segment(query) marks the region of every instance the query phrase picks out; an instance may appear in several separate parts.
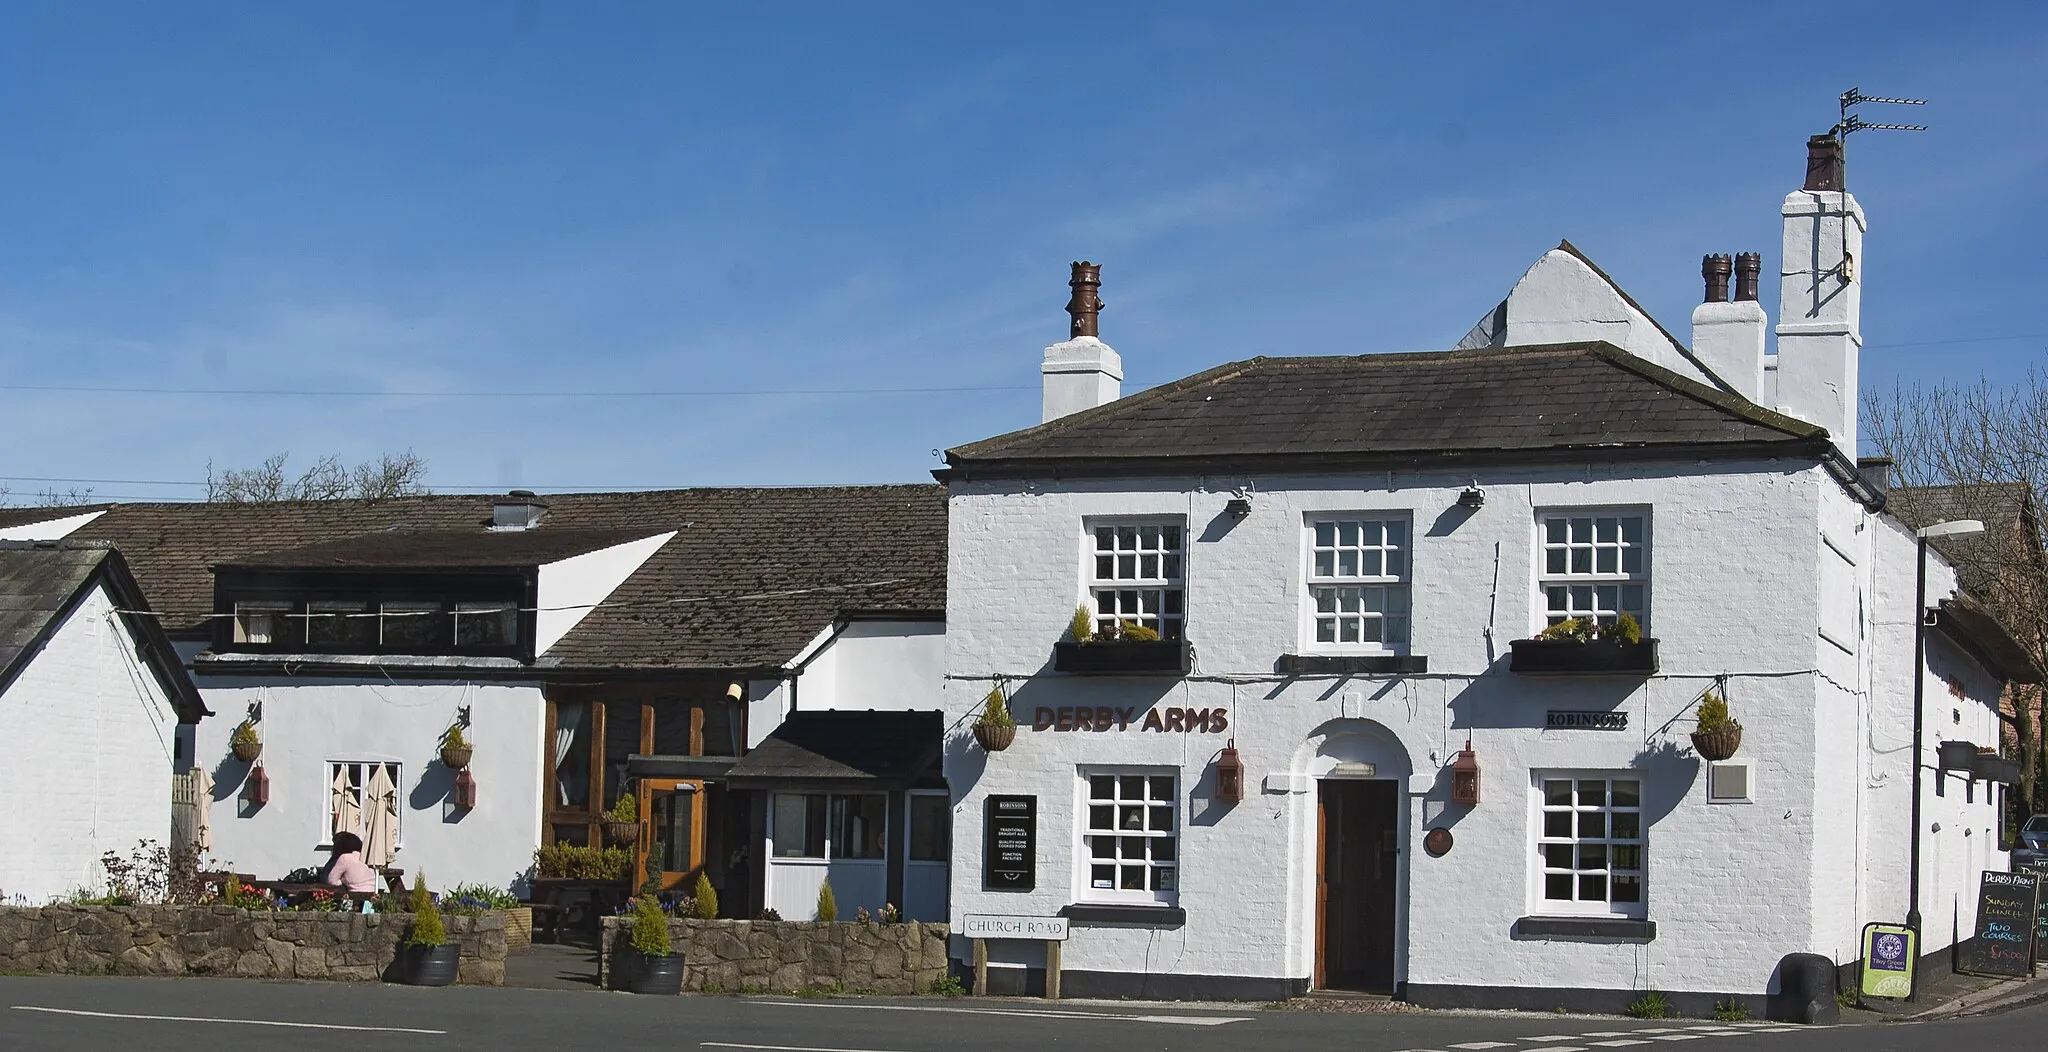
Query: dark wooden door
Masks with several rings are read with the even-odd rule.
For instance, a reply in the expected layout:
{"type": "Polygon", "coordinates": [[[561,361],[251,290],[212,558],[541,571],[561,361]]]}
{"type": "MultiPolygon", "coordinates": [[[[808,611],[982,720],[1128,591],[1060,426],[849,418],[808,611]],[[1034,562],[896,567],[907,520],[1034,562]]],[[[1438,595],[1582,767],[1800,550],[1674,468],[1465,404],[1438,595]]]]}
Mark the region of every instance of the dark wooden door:
{"type": "Polygon", "coordinates": [[[1366,780],[1324,780],[1319,787],[1318,985],[1326,988],[1392,992],[1394,976],[1396,897],[1399,867],[1399,798],[1394,781],[1366,780]]]}

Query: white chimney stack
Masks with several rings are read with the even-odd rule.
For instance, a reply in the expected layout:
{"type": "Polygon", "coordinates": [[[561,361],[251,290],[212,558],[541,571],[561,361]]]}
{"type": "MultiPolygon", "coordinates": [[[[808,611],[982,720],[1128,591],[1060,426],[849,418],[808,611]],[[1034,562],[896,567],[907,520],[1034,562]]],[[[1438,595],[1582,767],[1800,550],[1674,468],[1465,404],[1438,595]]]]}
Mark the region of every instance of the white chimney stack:
{"type": "Polygon", "coordinates": [[[1808,170],[1804,186],[1784,201],[1780,312],[1777,328],[1777,408],[1786,414],[1826,427],[1839,449],[1853,461],[1857,454],[1858,364],[1861,345],[1860,308],[1863,274],[1861,246],[1867,222],[1861,208],[1845,189],[1842,142],[1833,136],[1814,136],[1808,142],[1808,170]]]}
{"type": "Polygon", "coordinates": [[[1123,370],[1119,354],[1098,338],[1099,313],[1103,305],[1099,297],[1100,265],[1084,261],[1072,263],[1071,297],[1066,310],[1071,316],[1069,340],[1046,347],[1041,371],[1043,376],[1043,423],[1119,399],[1123,370]]]}
{"type": "Polygon", "coordinates": [[[1761,404],[1769,318],[1757,301],[1761,259],[1756,253],[1742,253],[1732,261],[1727,255],[1707,255],[1703,260],[1702,272],[1706,284],[1705,299],[1692,314],[1692,348],[1696,357],[1748,400],[1761,404]],[[1734,302],[1728,301],[1730,275],[1737,277],[1734,302]]]}

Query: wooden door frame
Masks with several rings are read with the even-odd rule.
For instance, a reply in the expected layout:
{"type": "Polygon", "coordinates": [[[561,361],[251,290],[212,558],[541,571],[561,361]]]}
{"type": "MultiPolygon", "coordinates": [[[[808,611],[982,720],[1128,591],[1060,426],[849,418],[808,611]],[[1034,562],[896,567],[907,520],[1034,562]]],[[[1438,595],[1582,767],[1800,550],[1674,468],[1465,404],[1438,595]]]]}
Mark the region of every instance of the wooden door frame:
{"type": "Polygon", "coordinates": [[[692,842],[690,846],[689,868],[680,872],[663,870],[663,890],[678,888],[692,881],[695,875],[704,871],[705,864],[707,796],[704,779],[686,778],[657,778],[643,777],[637,780],[636,795],[640,818],[640,834],[634,850],[634,867],[631,874],[632,885],[637,888],[644,879],[650,852],[654,841],[652,798],[656,791],[677,791],[686,785],[690,786],[692,842]],[[675,882],[670,884],[667,877],[673,872],[677,874],[675,882]]]}
{"type": "Polygon", "coordinates": [[[1326,811],[1325,788],[1329,779],[1316,779],[1316,823],[1315,870],[1316,882],[1315,899],[1313,989],[1326,989],[1327,903],[1327,883],[1326,874],[1328,843],[1328,817],[1326,811]]]}
{"type": "Polygon", "coordinates": [[[1366,785],[1384,783],[1393,785],[1392,804],[1387,813],[1391,823],[1389,830],[1395,845],[1394,871],[1389,876],[1394,902],[1389,918],[1393,943],[1391,964],[1392,984],[1398,990],[1401,978],[1401,948],[1403,929],[1401,904],[1406,875],[1403,869],[1406,855],[1402,838],[1405,820],[1401,787],[1398,780],[1374,778],[1316,778],[1315,908],[1314,949],[1312,989],[1328,989],[1327,943],[1328,901],[1327,869],[1330,829],[1326,792],[1333,785],[1366,785]]]}

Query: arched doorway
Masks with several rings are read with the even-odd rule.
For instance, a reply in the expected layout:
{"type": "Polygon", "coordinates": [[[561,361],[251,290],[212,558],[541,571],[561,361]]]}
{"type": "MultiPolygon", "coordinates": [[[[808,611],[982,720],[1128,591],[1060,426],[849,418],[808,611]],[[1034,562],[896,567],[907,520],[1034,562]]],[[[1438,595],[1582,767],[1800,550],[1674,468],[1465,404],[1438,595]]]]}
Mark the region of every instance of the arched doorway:
{"type": "Polygon", "coordinates": [[[1316,793],[1315,987],[1392,993],[1395,983],[1403,866],[1404,790],[1410,767],[1406,750],[1385,727],[1367,720],[1343,720],[1324,725],[1310,741],[1314,750],[1309,765],[1316,793]]]}

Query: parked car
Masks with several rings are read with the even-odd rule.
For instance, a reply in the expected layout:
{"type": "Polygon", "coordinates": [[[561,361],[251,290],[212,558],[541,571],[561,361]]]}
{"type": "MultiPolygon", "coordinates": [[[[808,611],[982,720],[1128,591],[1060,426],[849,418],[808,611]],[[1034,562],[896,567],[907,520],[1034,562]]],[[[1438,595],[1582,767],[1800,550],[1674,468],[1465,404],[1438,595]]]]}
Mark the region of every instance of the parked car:
{"type": "Polygon", "coordinates": [[[2014,846],[2011,857],[2015,864],[2029,862],[2048,862],[2048,814],[2035,814],[2028,818],[2019,832],[2018,841],[2014,846]]]}

